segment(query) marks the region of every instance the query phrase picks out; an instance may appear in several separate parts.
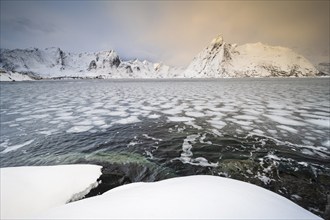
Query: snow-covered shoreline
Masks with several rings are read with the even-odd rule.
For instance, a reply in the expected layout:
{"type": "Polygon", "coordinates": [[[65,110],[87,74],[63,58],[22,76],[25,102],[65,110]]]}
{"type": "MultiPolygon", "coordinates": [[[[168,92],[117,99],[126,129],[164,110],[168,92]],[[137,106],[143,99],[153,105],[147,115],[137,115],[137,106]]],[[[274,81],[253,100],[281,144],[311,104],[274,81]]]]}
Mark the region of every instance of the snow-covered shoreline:
{"type": "Polygon", "coordinates": [[[5,81],[5,82],[10,81],[32,81],[35,80],[30,77],[26,75],[20,74],[22,73],[6,72],[0,72],[0,82],[5,81]]]}
{"type": "Polygon", "coordinates": [[[46,78],[34,79],[26,75],[25,75],[18,73],[10,73],[12,74],[5,73],[1,73],[0,76],[0,82],[21,82],[30,81],[28,82],[35,81],[56,81],[83,80],[106,80],[121,81],[132,80],[136,81],[141,80],[146,81],[151,80],[149,81],[156,80],[211,80],[232,79],[238,79],[236,78],[243,79],[276,79],[283,78],[281,79],[300,78],[310,79],[319,78],[330,78],[330,75],[318,76],[313,76],[291,77],[287,77],[283,76],[273,77],[272,76],[268,77],[260,77],[256,76],[252,77],[230,77],[216,78],[212,77],[206,78],[192,77],[182,78],[184,77],[172,78],[102,78],[97,76],[95,77],[62,77],[46,78]]]}
{"type": "Polygon", "coordinates": [[[24,219],[28,218],[41,219],[234,219],[316,219],[320,218],[283,197],[260,187],[247,183],[227,178],[212,176],[191,176],[174,178],[152,183],[133,183],[115,188],[101,195],[66,204],[77,192],[83,192],[97,185],[96,179],[101,175],[101,167],[94,165],[64,165],[60,166],[1,168],[1,219],[24,219]]]}
{"type": "Polygon", "coordinates": [[[51,208],[66,204],[67,202],[76,200],[81,198],[89,192],[90,190],[98,185],[97,180],[101,174],[101,166],[93,165],[61,165],[57,166],[42,166],[0,168],[1,182],[0,189],[1,207],[0,206],[1,219],[28,219],[39,213],[47,210],[51,208]]]}

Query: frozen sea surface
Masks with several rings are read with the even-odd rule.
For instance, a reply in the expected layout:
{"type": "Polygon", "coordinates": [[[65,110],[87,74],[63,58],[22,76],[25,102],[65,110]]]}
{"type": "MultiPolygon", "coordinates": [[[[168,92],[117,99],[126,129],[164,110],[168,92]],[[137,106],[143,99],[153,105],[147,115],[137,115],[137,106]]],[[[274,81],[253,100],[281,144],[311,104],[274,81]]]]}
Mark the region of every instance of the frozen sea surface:
{"type": "Polygon", "coordinates": [[[318,214],[323,214],[326,202],[326,192],[330,190],[330,105],[329,78],[323,79],[233,79],[211,80],[161,80],[73,81],[53,81],[1,83],[1,136],[0,145],[1,167],[28,165],[46,165],[76,163],[96,163],[106,167],[104,171],[115,180],[112,186],[137,181],[151,181],[194,174],[204,174],[225,176],[257,184],[280,194],[318,214]]]}

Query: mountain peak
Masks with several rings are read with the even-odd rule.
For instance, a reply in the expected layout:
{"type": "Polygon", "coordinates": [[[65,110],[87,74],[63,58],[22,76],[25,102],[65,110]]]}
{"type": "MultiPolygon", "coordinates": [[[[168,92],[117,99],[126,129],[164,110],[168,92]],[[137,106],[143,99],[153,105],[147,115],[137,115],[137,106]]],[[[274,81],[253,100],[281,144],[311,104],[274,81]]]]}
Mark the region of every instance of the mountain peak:
{"type": "Polygon", "coordinates": [[[261,43],[247,44],[241,46],[226,44],[223,39],[222,35],[218,35],[208,46],[195,57],[183,74],[185,77],[198,77],[205,78],[209,77],[213,78],[222,77],[289,77],[293,76],[297,77],[304,76],[314,76],[319,73],[309,61],[293,51],[291,49],[283,47],[266,45],[261,43]]]}
{"type": "Polygon", "coordinates": [[[211,41],[211,45],[214,46],[221,46],[223,43],[223,38],[221,34],[218,35],[218,36],[211,41]]]}

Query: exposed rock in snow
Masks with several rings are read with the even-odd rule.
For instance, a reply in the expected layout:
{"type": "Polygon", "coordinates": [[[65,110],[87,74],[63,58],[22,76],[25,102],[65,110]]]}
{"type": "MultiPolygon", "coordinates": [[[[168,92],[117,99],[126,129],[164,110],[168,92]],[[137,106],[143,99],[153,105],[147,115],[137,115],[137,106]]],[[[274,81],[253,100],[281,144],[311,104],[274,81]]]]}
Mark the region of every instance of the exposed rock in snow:
{"type": "Polygon", "coordinates": [[[306,59],[302,56],[297,54],[288,48],[276,46],[271,46],[260,43],[251,44],[247,44],[240,46],[229,44],[223,41],[223,37],[219,36],[217,38],[213,39],[209,46],[208,46],[194,58],[184,73],[184,77],[199,77],[203,78],[212,77],[216,78],[229,77],[268,77],[283,76],[287,77],[292,76],[296,77],[307,76],[315,76],[319,71],[306,59]]]}
{"type": "Polygon", "coordinates": [[[317,66],[317,68],[320,72],[320,75],[330,75],[330,63],[325,62],[321,62],[323,63],[319,63],[317,66]]]}
{"type": "Polygon", "coordinates": [[[219,35],[211,41],[211,45],[214,47],[220,47],[223,43],[223,39],[222,35],[219,35]]]}
{"type": "Polygon", "coordinates": [[[96,61],[94,60],[92,60],[89,65],[88,71],[89,70],[96,69],[97,68],[96,61]]]}

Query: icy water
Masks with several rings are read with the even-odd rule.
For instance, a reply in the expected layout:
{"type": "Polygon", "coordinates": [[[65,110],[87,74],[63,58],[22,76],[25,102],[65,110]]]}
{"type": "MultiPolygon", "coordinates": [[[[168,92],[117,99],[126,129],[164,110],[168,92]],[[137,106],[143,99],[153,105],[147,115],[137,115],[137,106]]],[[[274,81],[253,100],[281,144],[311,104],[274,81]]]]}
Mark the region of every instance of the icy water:
{"type": "Polygon", "coordinates": [[[122,184],[139,181],[154,181],[179,176],[201,174],[224,176],[249,182],[271,190],[286,197],[317,214],[322,215],[326,204],[326,194],[330,189],[330,78],[321,79],[232,79],[210,80],[124,80],[108,81],[104,80],[64,81],[50,81],[1,83],[1,136],[0,145],[1,167],[29,165],[46,165],[80,163],[89,163],[104,165],[101,187],[91,194],[96,194],[122,184]]]}

